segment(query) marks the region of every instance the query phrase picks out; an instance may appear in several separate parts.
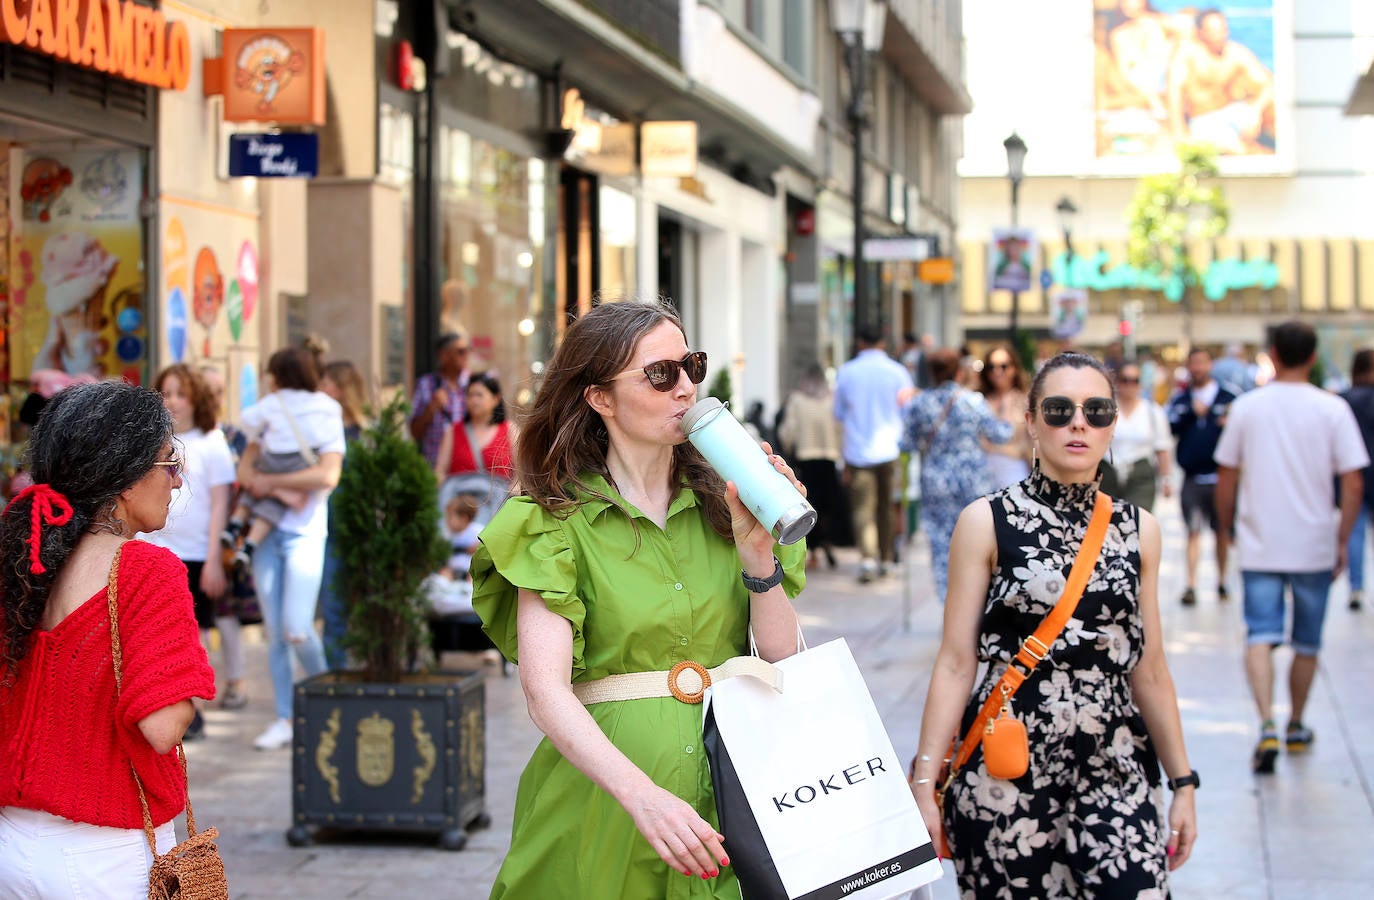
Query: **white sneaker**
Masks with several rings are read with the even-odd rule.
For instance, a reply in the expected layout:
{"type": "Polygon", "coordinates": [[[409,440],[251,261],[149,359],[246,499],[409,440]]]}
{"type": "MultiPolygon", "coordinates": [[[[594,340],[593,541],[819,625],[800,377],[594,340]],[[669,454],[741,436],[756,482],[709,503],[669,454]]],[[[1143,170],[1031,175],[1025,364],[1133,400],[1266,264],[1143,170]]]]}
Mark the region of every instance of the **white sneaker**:
{"type": "Polygon", "coordinates": [[[260,735],[255,739],[254,746],[260,750],[268,750],[277,749],[287,746],[292,742],[293,730],[291,722],[285,719],[277,719],[260,735]]]}

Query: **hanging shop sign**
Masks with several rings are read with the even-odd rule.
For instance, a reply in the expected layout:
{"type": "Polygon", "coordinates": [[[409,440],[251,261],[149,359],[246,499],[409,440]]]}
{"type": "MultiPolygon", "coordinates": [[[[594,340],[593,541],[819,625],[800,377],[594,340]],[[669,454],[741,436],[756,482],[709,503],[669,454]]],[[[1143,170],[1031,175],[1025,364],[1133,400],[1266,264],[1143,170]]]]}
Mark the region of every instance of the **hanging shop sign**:
{"type": "MultiPolygon", "coordinates": [[[[1067,253],[1061,252],[1052,259],[1051,267],[1056,281],[1063,285],[1101,291],[1122,289],[1162,291],[1169,300],[1177,303],[1184,296],[1185,284],[1182,274],[1154,272],[1133,266],[1124,261],[1114,262],[1106,251],[1102,250],[1090,256],[1074,255],[1071,260],[1067,253]]],[[[1199,282],[1208,300],[1219,301],[1225,298],[1228,291],[1255,288],[1271,290],[1279,283],[1279,268],[1274,262],[1264,259],[1241,260],[1237,258],[1212,260],[1199,274],[1199,282]]]]}
{"type": "Polygon", "coordinates": [[[647,177],[659,176],[678,177],[695,176],[697,164],[697,124],[693,121],[654,121],[643,123],[640,127],[640,165],[642,174],[647,177]]]}
{"type": "Polygon", "coordinates": [[[183,90],[189,81],[191,66],[190,36],[184,22],[167,20],[162,11],[127,0],[0,0],[0,39],[69,63],[162,89],[183,90]]]}
{"type": "Polygon", "coordinates": [[[234,177],[312,177],[318,174],[319,135],[303,133],[253,134],[241,133],[231,135],[229,146],[229,176],[234,177]]]}
{"type": "Polygon", "coordinates": [[[265,122],[321,126],[325,124],[325,62],[323,29],[307,28],[264,29],[224,29],[221,58],[205,58],[203,67],[205,96],[224,95],[223,120],[229,122],[265,122]]]}
{"type": "Polygon", "coordinates": [[[917,277],[920,282],[932,284],[946,284],[952,282],[955,277],[955,267],[954,260],[949,257],[933,257],[918,261],[917,267],[917,277]]]}

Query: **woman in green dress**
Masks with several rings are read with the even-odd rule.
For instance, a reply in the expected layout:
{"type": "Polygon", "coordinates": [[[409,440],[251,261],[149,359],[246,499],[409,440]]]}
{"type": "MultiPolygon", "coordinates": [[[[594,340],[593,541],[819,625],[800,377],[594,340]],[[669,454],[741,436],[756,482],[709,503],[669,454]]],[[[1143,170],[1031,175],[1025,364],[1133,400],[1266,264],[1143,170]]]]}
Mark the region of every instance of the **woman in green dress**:
{"type": "MultiPolygon", "coordinates": [[[[545,735],[524,771],[517,794],[511,848],[494,885],[492,898],[740,898],[722,843],[702,740],[702,708],[667,696],[582,704],[573,689],[621,673],[663,673],[685,660],[710,668],[749,651],[750,626],[760,657],[774,661],[796,652],[798,623],[790,602],[804,585],[804,543],[781,547],[684,438],[679,424],[706,373],[704,354],[690,354],[680,320],[660,303],[627,301],[600,305],[570,325],[522,428],[515,452],[519,491],[484,530],[473,563],[474,605],[495,645],[518,666],[531,717],[545,735]],[[747,589],[741,575],[758,580],[747,589]]],[[[796,480],[782,458],[769,454],[777,470],[796,480]]]]}

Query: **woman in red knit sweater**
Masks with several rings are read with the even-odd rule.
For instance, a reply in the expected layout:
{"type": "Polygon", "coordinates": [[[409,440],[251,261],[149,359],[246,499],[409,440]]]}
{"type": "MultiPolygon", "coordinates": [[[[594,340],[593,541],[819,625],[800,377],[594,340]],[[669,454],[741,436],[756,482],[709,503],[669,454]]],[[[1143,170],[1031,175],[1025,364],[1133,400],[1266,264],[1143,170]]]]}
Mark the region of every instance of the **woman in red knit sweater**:
{"type": "Polygon", "coordinates": [[[169,416],[158,393],[125,384],[104,383],[67,388],[49,401],[33,433],[29,453],[34,485],[13,498],[0,518],[0,898],[137,897],[146,895],[151,854],[144,835],[134,771],[143,784],[160,854],[175,845],[173,820],[185,807],[185,785],[175,749],[193,716],[192,697],[213,698],[215,678],[198,638],[185,567],[171,552],[130,538],[164,526],[172,493],[181,480],[169,416]],[[117,613],[123,660],[123,685],[115,688],[106,582],[115,556],[120,558],[117,613]]]}

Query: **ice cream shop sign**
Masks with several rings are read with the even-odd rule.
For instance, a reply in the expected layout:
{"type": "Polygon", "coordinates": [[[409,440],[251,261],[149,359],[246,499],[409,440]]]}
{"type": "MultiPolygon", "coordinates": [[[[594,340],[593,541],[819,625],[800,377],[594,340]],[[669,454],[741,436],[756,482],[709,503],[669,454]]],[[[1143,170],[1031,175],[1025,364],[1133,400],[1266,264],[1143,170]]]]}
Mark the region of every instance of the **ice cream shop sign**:
{"type": "Polygon", "coordinates": [[[161,11],[126,0],[0,0],[0,39],[68,62],[155,87],[184,90],[191,73],[191,54],[189,33],[183,22],[167,20],[161,11]]]}

